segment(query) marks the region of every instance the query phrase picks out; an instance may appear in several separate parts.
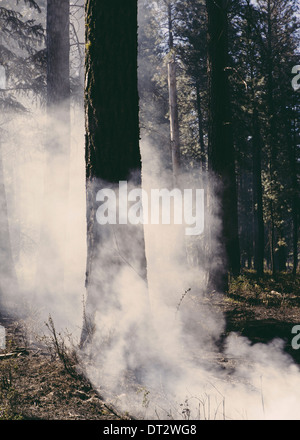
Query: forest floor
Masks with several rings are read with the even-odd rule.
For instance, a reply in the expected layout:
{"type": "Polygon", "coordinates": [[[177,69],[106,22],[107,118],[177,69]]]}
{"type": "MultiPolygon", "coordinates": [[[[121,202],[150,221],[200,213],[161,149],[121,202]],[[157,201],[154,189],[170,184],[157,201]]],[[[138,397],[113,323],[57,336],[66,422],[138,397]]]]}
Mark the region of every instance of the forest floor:
{"type": "Polygon", "coordinates": [[[257,280],[254,272],[250,271],[246,271],[243,275],[232,281],[228,295],[224,297],[222,309],[226,319],[226,333],[233,332],[237,332],[243,336],[247,337],[252,343],[267,343],[277,338],[282,339],[285,343],[285,351],[293,358],[296,363],[300,364],[300,350],[293,349],[291,343],[295,334],[292,334],[292,330],[295,325],[300,325],[300,280],[299,273],[295,279],[291,273],[282,273],[274,277],[270,274],[266,274],[263,279],[257,280]]]}
{"type": "MultiPolygon", "coordinates": [[[[1,315],[0,324],[6,328],[6,348],[0,351],[0,420],[118,420],[131,418],[127,415],[121,414],[102,399],[87,379],[76,370],[76,353],[69,351],[59,339],[50,323],[51,337],[37,344],[29,344],[22,321],[16,317],[1,315]]],[[[247,337],[252,343],[261,342],[266,343],[275,338],[282,338],[286,343],[286,350],[294,359],[300,365],[300,350],[294,350],[291,345],[293,325],[300,324],[300,278],[295,279],[289,274],[280,274],[275,279],[270,275],[266,275],[263,280],[257,281],[253,273],[249,272],[232,281],[229,293],[217,304],[226,316],[227,327],[224,336],[233,331],[247,337]]]]}
{"type": "Polygon", "coordinates": [[[119,420],[126,417],[118,414],[114,408],[109,407],[94,389],[90,382],[80,373],[76,369],[76,354],[65,347],[58,341],[59,336],[55,334],[52,338],[45,339],[38,343],[28,343],[22,319],[6,316],[0,316],[0,324],[6,328],[6,347],[0,351],[0,420],[119,420]]]}

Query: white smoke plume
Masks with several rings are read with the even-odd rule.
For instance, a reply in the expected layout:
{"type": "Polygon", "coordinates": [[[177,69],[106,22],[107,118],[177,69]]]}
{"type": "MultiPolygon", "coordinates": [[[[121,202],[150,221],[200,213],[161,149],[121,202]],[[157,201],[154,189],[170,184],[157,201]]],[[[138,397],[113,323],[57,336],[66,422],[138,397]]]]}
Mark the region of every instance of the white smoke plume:
{"type": "MultiPolygon", "coordinates": [[[[251,346],[250,341],[233,333],[226,338],[223,353],[219,352],[219,340],[225,328],[225,319],[218,305],[218,294],[207,291],[206,269],[191,265],[187,258],[188,247],[181,225],[145,225],[146,252],[148,268],[148,288],[130,265],[124,266],[120,272],[111,271],[109,252],[115,253],[115,249],[108,247],[96,265],[99,269],[99,278],[110,279],[109,293],[114,295],[114,301],[108,300],[108,304],[100,298],[95,320],[95,333],[91,343],[86,348],[83,354],[88,376],[99,392],[120,409],[140,418],[179,419],[275,419],[299,417],[297,405],[298,393],[296,385],[300,379],[299,370],[288,355],[284,354],[283,341],[276,340],[268,345],[262,344],[251,346]],[[226,369],[222,363],[225,357],[228,364],[226,369]],[[144,325],[150,318],[151,326],[144,325]]],[[[163,167],[163,163],[154,147],[147,142],[142,142],[143,172],[143,188],[164,188],[172,177],[163,167]]],[[[210,229],[218,237],[219,220],[209,217],[210,229]]],[[[131,249],[132,254],[139,254],[139,250],[131,249]]],[[[132,240],[129,229],[128,241],[132,240]]]]}
{"type": "MultiPolygon", "coordinates": [[[[225,349],[220,353],[219,343],[225,329],[225,318],[219,306],[219,294],[207,290],[207,261],[201,235],[198,240],[188,240],[181,225],[148,225],[144,227],[148,275],[148,286],[137,272],[141,248],[131,249],[131,254],[136,257],[135,264],[123,264],[117,273],[109,263],[120,251],[116,242],[111,246],[102,246],[96,259],[97,277],[105,283],[106,296],[99,295],[99,305],[95,314],[95,331],[90,343],[79,353],[88,377],[100,393],[121,410],[143,419],[299,419],[300,378],[299,369],[283,351],[283,341],[275,340],[268,345],[262,344],[251,345],[250,341],[235,334],[229,335],[223,343],[225,349]]],[[[37,308],[42,323],[50,313],[58,330],[67,329],[79,339],[83,320],[83,299],[85,295],[86,245],[85,168],[84,157],[84,124],[82,111],[72,113],[71,150],[69,169],[69,198],[66,218],[54,200],[52,208],[51,222],[53,234],[42,247],[55,248],[63,264],[64,274],[63,289],[58,281],[54,261],[39,261],[40,238],[44,201],[45,153],[45,117],[37,107],[30,115],[12,117],[3,122],[7,135],[2,144],[2,153],[11,242],[19,289],[5,298],[11,308],[23,313],[28,308],[37,308]],[[40,263],[47,265],[47,278],[41,283],[37,289],[37,271],[40,263]],[[67,224],[64,242],[58,241],[56,233],[61,228],[62,221],[67,224]]],[[[165,163],[165,152],[160,152],[148,139],[142,139],[141,148],[143,163],[143,187],[147,190],[154,188],[169,188],[172,176],[165,163]]],[[[212,245],[215,250],[214,259],[208,262],[213,266],[220,257],[218,245],[220,221],[217,215],[210,217],[206,211],[205,220],[210,226],[212,245]]],[[[129,249],[132,242],[132,228],[127,224],[122,230],[122,240],[129,249]]],[[[65,163],[58,157],[53,170],[53,180],[57,174],[67,172],[65,163]]],[[[187,188],[199,188],[199,181],[184,174],[182,180],[187,188]]],[[[217,203],[210,194],[210,204],[217,203]]],[[[57,125],[57,135],[63,130],[57,125]]]]}
{"type": "MultiPolygon", "coordinates": [[[[207,291],[206,266],[197,264],[202,261],[200,245],[196,254],[187,239],[181,225],[145,225],[145,235],[148,276],[148,287],[136,270],[141,249],[130,249],[137,258],[134,264],[124,264],[119,272],[113,271],[108,262],[118,248],[104,248],[95,263],[99,277],[109,281],[107,301],[99,296],[99,307],[96,312],[94,337],[81,353],[81,358],[88,377],[100,393],[120,409],[141,418],[179,419],[183,418],[218,419],[299,419],[299,369],[283,351],[283,341],[275,340],[268,345],[262,344],[251,345],[250,341],[233,333],[225,339],[223,352],[219,353],[219,340],[225,329],[225,318],[218,305],[218,294],[207,291]]],[[[70,190],[67,225],[67,236],[64,244],[52,242],[63,253],[64,269],[64,290],[58,290],[55,272],[48,271],[47,285],[52,286],[51,291],[44,295],[36,287],[36,275],[43,201],[44,152],[44,118],[38,113],[35,118],[20,117],[13,120],[14,134],[3,142],[3,160],[12,246],[19,287],[18,295],[5,299],[20,311],[28,307],[38,308],[42,322],[50,313],[59,330],[67,328],[79,337],[82,325],[82,300],[85,295],[86,243],[84,149],[84,135],[82,114],[72,125],[72,140],[70,170],[70,190]]],[[[145,189],[168,187],[171,177],[155,147],[144,139],[141,144],[143,163],[143,185],[145,189]]],[[[208,217],[210,228],[218,244],[219,218],[208,217]]],[[[61,213],[56,209],[52,219],[54,230],[61,227],[61,213]]],[[[122,237],[130,248],[132,241],[131,225],[124,225],[129,234],[122,237]]],[[[189,188],[196,188],[198,184],[187,176],[189,188]]]]}
{"type": "MultiPolygon", "coordinates": [[[[11,312],[26,314],[28,310],[36,309],[41,326],[50,314],[60,329],[68,328],[80,335],[82,315],[82,303],[85,292],[84,283],[86,252],[85,232],[84,135],[82,112],[75,111],[72,113],[70,159],[67,164],[57,157],[51,172],[54,180],[60,174],[69,175],[69,195],[67,205],[62,208],[60,202],[60,192],[64,189],[57,187],[57,195],[50,200],[45,194],[45,175],[47,166],[45,149],[46,135],[45,129],[47,125],[45,110],[32,107],[30,113],[7,116],[2,146],[4,177],[10,232],[10,240],[18,283],[18,288],[11,289],[5,288],[5,304],[11,312]],[[62,262],[64,275],[63,280],[64,286],[59,285],[56,270],[57,262],[47,258],[47,251],[55,247],[57,258],[62,262]],[[44,222],[52,226],[49,234],[41,249],[41,233],[44,222]],[[39,267],[43,267],[48,275],[39,286],[39,267]],[[60,232],[63,223],[65,227],[65,234],[62,241],[60,232]],[[45,207],[46,205],[49,218],[45,218],[45,207]],[[39,258],[43,249],[43,261],[39,258]],[[48,290],[42,288],[47,286],[48,290]]],[[[57,136],[63,130],[57,124],[57,136]]]]}

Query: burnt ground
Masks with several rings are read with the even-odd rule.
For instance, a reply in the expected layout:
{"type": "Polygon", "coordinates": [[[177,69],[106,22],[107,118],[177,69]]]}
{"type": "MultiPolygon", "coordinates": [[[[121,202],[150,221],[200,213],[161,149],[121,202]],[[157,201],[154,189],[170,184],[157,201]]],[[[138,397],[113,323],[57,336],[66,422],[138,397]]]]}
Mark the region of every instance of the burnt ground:
{"type": "MultiPolygon", "coordinates": [[[[28,342],[22,319],[2,314],[0,324],[7,329],[6,348],[0,351],[0,420],[119,420],[130,419],[130,416],[118,413],[118,410],[110,406],[95,390],[90,382],[76,368],[77,357],[63,346],[55,346],[55,338],[33,344],[28,342]]],[[[300,351],[291,347],[293,325],[300,324],[300,300],[299,277],[295,282],[289,275],[275,280],[271,277],[257,282],[250,273],[234,282],[228,295],[218,299],[216,306],[225,314],[227,324],[224,337],[231,332],[236,332],[248,338],[253,343],[267,343],[277,337],[285,341],[285,349],[294,359],[300,365],[300,351]]]]}
{"type": "Polygon", "coordinates": [[[0,350],[0,420],[119,420],[128,418],[104,402],[100,395],[94,390],[91,384],[76,368],[76,358],[65,349],[64,358],[58,354],[56,347],[49,345],[49,341],[29,344],[26,338],[22,319],[1,315],[0,324],[6,328],[6,338],[7,342],[5,350],[0,350]]]}

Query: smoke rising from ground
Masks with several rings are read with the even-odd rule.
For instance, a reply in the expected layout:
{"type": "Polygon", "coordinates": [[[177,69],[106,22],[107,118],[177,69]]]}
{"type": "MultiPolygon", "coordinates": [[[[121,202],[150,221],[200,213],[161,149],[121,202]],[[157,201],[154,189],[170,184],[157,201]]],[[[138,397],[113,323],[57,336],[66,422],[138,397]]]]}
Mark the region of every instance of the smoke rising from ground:
{"type": "MultiPolygon", "coordinates": [[[[298,392],[293,390],[300,377],[298,368],[283,351],[283,341],[275,341],[270,344],[251,346],[250,341],[233,333],[225,339],[223,356],[227,357],[234,367],[226,370],[220,364],[219,341],[225,327],[225,320],[218,307],[218,294],[207,290],[207,268],[191,264],[187,257],[190,249],[182,227],[177,225],[145,225],[145,237],[148,279],[147,287],[131,265],[122,265],[119,272],[110,264],[112,252],[115,256],[116,248],[105,246],[105,252],[96,264],[99,279],[109,280],[103,291],[109,291],[109,298],[100,297],[95,318],[95,333],[91,343],[85,348],[83,355],[89,378],[104,396],[119,408],[141,418],[178,419],[184,418],[231,419],[298,418],[297,406],[298,392]]],[[[166,187],[172,179],[170,172],[165,170],[161,159],[154,146],[147,142],[142,142],[143,172],[144,189],[166,187]]],[[[218,250],[219,220],[209,217],[210,228],[218,250]]],[[[132,235],[123,230],[122,240],[131,241],[132,235]]],[[[138,255],[141,251],[130,247],[131,255],[138,255]]]]}
{"type": "MultiPolygon", "coordinates": [[[[142,241],[133,241],[134,227],[125,224],[122,228],[114,227],[114,238],[110,228],[103,228],[102,241],[95,258],[96,276],[101,285],[101,291],[95,291],[92,304],[95,328],[92,339],[80,353],[81,360],[89,378],[102,394],[120,409],[141,418],[180,419],[265,419],[299,419],[300,378],[299,369],[283,351],[283,341],[275,340],[268,345],[258,344],[252,346],[250,341],[234,333],[226,337],[220,355],[220,339],[225,329],[225,319],[218,305],[218,293],[207,290],[207,273],[221,258],[219,244],[220,220],[217,214],[217,202],[210,193],[210,206],[215,208],[212,214],[205,213],[205,222],[210,228],[213,258],[206,258],[205,235],[192,239],[185,237],[183,225],[144,225],[148,284],[140,276],[139,270],[142,241]],[[225,368],[220,359],[226,357],[229,367],[225,368]],[[120,263],[118,271],[113,263],[117,259],[120,263]],[[129,251],[131,260],[126,259],[129,251]]],[[[59,332],[67,328],[77,340],[80,336],[83,318],[83,300],[85,296],[86,246],[85,166],[84,159],[84,122],[81,110],[72,112],[70,159],[69,168],[59,155],[53,158],[53,168],[47,171],[55,181],[57,175],[69,175],[69,193],[67,206],[60,206],[60,193],[66,189],[57,187],[53,200],[45,199],[44,184],[46,166],[45,143],[46,115],[38,108],[32,108],[29,115],[8,115],[2,126],[7,131],[2,144],[2,154],[11,246],[17,281],[10,276],[2,284],[5,301],[13,311],[34,313],[40,324],[39,328],[32,328],[32,333],[43,330],[43,323],[50,313],[59,332]],[[40,243],[42,222],[46,220],[48,224],[48,235],[44,242],[40,243]],[[63,276],[58,277],[56,260],[49,258],[51,249],[55,250],[63,276]],[[44,267],[43,278],[38,275],[39,267],[44,267]],[[62,224],[65,224],[65,235],[61,238],[62,224]],[[45,217],[45,203],[49,214],[45,217]]],[[[143,187],[147,190],[154,188],[169,188],[173,178],[169,165],[167,147],[163,151],[144,137],[141,143],[143,166],[143,187]]],[[[181,178],[181,184],[187,188],[200,188],[200,176],[185,174],[181,178]]],[[[54,133],[59,138],[64,128],[57,124],[54,133]]],[[[164,124],[163,135],[168,134],[164,124]]],[[[0,255],[2,264],[6,255],[0,255]]]]}
{"type": "MultiPolygon", "coordinates": [[[[299,418],[299,369],[283,351],[283,341],[275,340],[268,345],[258,344],[252,346],[248,340],[236,334],[229,335],[223,343],[224,351],[219,355],[219,342],[225,328],[225,319],[218,306],[218,294],[207,291],[207,270],[201,242],[190,242],[185,235],[183,225],[148,225],[144,227],[147,262],[148,286],[138,272],[141,249],[132,246],[134,226],[125,224],[120,231],[116,230],[114,245],[102,246],[95,263],[98,277],[105,285],[106,296],[99,292],[95,312],[95,333],[90,343],[81,351],[81,358],[89,378],[99,391],[120,409],[143,418],[178,419],[183,418],[230,419],[299,418]],[[133,256],[130,265],[118,243],[118,239],[133,256]],[[118,271],[110,263],[117,255],[123,263],[118,271]],[[232,367],[224,369],[220,362],[220,357],[226,357],[232,367]]],[[[84,138],[82,114],[72,125],[72,140],[70,170],[70,190],[65,244],[55,242],[54,235],[46,244],[59,250],[64,266],[64,290],[59,290],[56,271],[51,271],[51,260],[44,263],[49,265],[47,286],[52,286],[50,291],[42,293],[36,286],[41,222],[43,217],[45,156],[43,149],[45,120],[38,113],[34,119],[23,117],[13,118],[14,136],[8,136],[2,147],[5,186],[7,191],[7,203],[13,253],[19,288],[18,294],[4,298],[21,312],[31,308],[37,310],[41,324],[51,313],[58,330],[68,329],[77,338],[81,332],[86,262],[85,183],[84,166],[84,138]]],[[[143,163],[143,185],[145,189],[169,187],[171,176],[154,145],[145,139],[141,143],[143,163]]],[[[219,218],[208,217],[213,240],[217,250],[219,225],[219,218]]],[[[54,231],[61,227],[61,212],[53,205],[52,227],[54,231]]],[[[188,188],[197,188],[198,181],[191,181],[190,176],[184,176],[188,188]]]]}
{"type": "MultiPolygon", "coordinates": [[[[85,228],[84,142],[83,116],[81,112],[73,111],[72,116],[70,159],[67,165],[57,153],[50,168],[47,162],[46,145],[46,137],[47,117],[43,109],[33,107],[28,115],[11,115],[5,122],[4,140],[2,146],[4,176],[10,232],[10,240],[14,264],[18,281],[18,288],[11,289],[5,288],[5,301],[11,311],[24,314],[29,310],[35,310],[42,327],[50,313],[60,329],[70,328],[79,334],[82,320],[82,304],[84,293],[84,281],[86,255],[85,228]],[[69,192],[66,206],[61,206],[61,193],[65,192],[65,188],[60,188],[56,181],[60,175],[68,176],[69,192]],[[51,185],[45,182],[46,171],[52,176],[56,194],[51,194],[51,185]],[[57,273],[57,264],[62,265],[63,287],[57,273]],[[47,224],[48,234],[42,237],[42,229],[47,224]],[[55,249],[55,259],[51,258],[51,249],[55,249]],[[42,268],[44,278],[40,279],[40,269],[42,268]],[[61,234],[62,225],[65,225],[64,235],[61,234]]],[[[58,123],[55,133],[58,137],[63,130],[58,123]]]]}

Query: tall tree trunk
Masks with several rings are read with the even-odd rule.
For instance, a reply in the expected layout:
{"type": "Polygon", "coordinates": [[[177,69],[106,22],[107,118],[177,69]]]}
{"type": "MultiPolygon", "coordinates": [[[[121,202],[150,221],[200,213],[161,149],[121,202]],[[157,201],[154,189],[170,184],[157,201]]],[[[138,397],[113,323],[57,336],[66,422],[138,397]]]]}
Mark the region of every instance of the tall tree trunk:
{"type": "Polygon", "coordinates": [[[47,3],[47,107],[55,112],[58,106],[64,105],[64,122],[68,122],[69,116],[70,82],[70,66],[69,62],[70,44],[70,0],[48,0],[47,3]]]}
{"type": "MultiPolygon", "coordinates": [[[[293,196],[293,200],[292,204],[293,216],[293,276],[295,277],[297,273],[298,263],[298,248],[299,226],[299,212],[298,199],[297,194],[293,196]]],[[[294,192],[296,192],[296,189],[298,185],[298,183],[296,183],[294,188],[294,192]]]]}
{"type": "Polygon", "coordinates": [[[276,270],[275,251],[275,230],[274,213],[273,204],[271,201],[270,213],[270,217],[269,236],[270,256],[271,270],[271,271],[274,276],[276,274],[276,270]]]}
{"type": "Polygon", "coordinates": [[[261,138],[259,130],[259,125],[257,109],[253,109],[253,155],[253,201],[254,223],[254,266],[258,277],[262,277],[264,272],[264,231],[263,208],[263,203],[262,196],[263,194],[261,172],[261,138]]]}
{"type": "Polygon", "coordinates": [[[227,15],[227,1],[221,0],[206,0],[206,4],[208,16],[208,67],[209,89],[209,167],[215,178],[215,193],[220,206],[221,226],[221,235],[219,239],[222,254],[222,259],[216,270],[211,275],[211,281],[217,290],[224,291],[228,290],[228,270],[237,275],[240,271],[240,259],[238,229],[237,198],[233,136],[229,91],[229,86],[226,68],[228,67],[227,15]]]}
{"type": "Polygon", "coordinates": [[[296,162],[297,164],[296,157],[296,140],[295,140],[292,151],[293,171],[293,199],[292,203],[293,219],[293,275],[296,276],[298,264],[298,249],[299,227],[299,207],[298,186],[297,169],[296,162]]]}
{"type": "Polygon", "coordinates": [[[264,252],[265,246],[263,208],[263,197],[262,174],[262,152],[263,142],[260,130],[259,118],[257,106],[255,86],[254,59],[255,61],[255,48],[252,41],[253,29],[252,7],[250,4],[249,0],[247,0],[248,16],[247,34],[248,44],[248,62],[250,67],[251,89],[249,104],[250,108],[252,108],[252,165],[253,187],[253,237],[254,259],[254,267],[258,277],[262,277],[264,272],[264,252]]]}
{"type": "Polygon", "coordinates": [[[205,146],[204,140],[203,125],[203,118],[201,106],[201,99],[199,82],[197,80],[196,85],[196,98],[197,110],[198,122],[199,140],[201,155],[201,166],[202,174],[206,171],[206,167],[205,146]]]}
{"type": "Polygon", "coordinates": [[[66,233],[66,220],[68,212],[69,172],[70,144],[70,69],[69,65],[70,51],[70,37],[69,33],[70,21],[70,0],[47,0],[47,118],[45,158],[44,199],[40,240],[40,250],[37,277],[37,289],[47,295],[62,293],[64,288],[64,257],[66,233]]]}
{"type": "Polygon", "coordinates": [[[239,206],[243,207],[239,216],[240,222],[240,234],[243,239],[241,245],[242,250],[243,248],[244,260],[244,265],[247,261],[247,267],[250,268],[252,267],[253,250],[253,222],[251,216],[248,215],[251,211],[251,204],[249,198],[248,190],[249,186],[249,175],[247,172],[243,172],[239,166],[237,172],[237,183],[239,198],[239,206]]]}
{"type": "MultiPolygon", "coordinates": [[[[267,58],[266,62],[267,66],[267,99],[268,123],[268,142],[270,150],[269,169],[271,189],[271,193],[275,191],[275,178],[274,173],[276,169],[277,147],[277,140],[275,136],[276,132],[276,117],[274,99],[274,88],[273,73],[274,69],[273,52],[273,37],[272,12],[271,0],[267,0],[267,58]]],[[[273,198],[270,199],[270,231],[269,233],[270,241],[271,269],[274,276],[276,272],[275,249],[276,244],[275,239],[276,235],[275,218],[275,210],[273,198]]]]}
{"type": "MultiPolygon", "coordinates": [[[[86,126],[86,179],[87,201],[87,272],[86,276],[87,298],[86,313],[82,336],[82,344],[89,339],[91,327],[94,323],[94,312],[104,313],[103,317],[114,312],[121,286],[116,288],[115,283],[124,271],[128,271],[138,283],[146,284],[146,263],[143,226],[126,224],[107,225],[98,225],[96,218],[96,212],[99,205],[96,201],[96,195],[99,190],[110,187],[117,191],[116,185],[121,181],[128,181],[128,185],[139,188],[141,184],[141,158],[139,146],[139,110],[137,80],[137,0],[98,1],[90,0],[86,2],[86,77],[85,100],[86,126]]],[[[144,295],[140,290],[128,285],[125,289],[132,289],[132,295],[144,295]]]]}
{"type": "Polygon", "coordinates": [[[171,153],[172,157],[172,161],[173,173],[175,182],[176,182],[180,169],[180,141],[179,124],[178,109],[177,94],[176,71],[176,61],[174,52],[173,31],[172,16],[171,3],[169,2],[168,6],[169,48],[169,52],[170,59],[168,63],[168,78],[169,100],[169,108],[170,130],[171,153]]]}
{"type": "Polygon", "coordinates": [[[175,58],[172,54],[172,60],[168,64],[168,76],[169,98],[170,138],[171,144],[172,164],[175,181],[179,173],[180,167],[180,147],[179,130],[178,109],[177,98],[176,75],[176,67],[175,58]]]}
{"type": "Polygon", "coordinates": [[[299,228],[299,192],[298,188],[297,165],[296,153],[297,151],[297,132],[296,121],[290,122],[292,123],[286,125],[286,130],[288,142],[289,153],[289,157],[291,173],[291,178],[292,194],[291,199],[292,215],[293,233],[292,231],[293,254],[293,276],[295,277],[297,272],[298,262],[298,250],[299,228]]]}
{"type": "Polygon", "coordinates": [[[287,256],[285,238],[284,231],[282,226],[279,226],[278,229],[277,248],[276,253],[277,265],[278,271],[282,272],[287,270],[286,269],[287,261],[287,256]]]}

